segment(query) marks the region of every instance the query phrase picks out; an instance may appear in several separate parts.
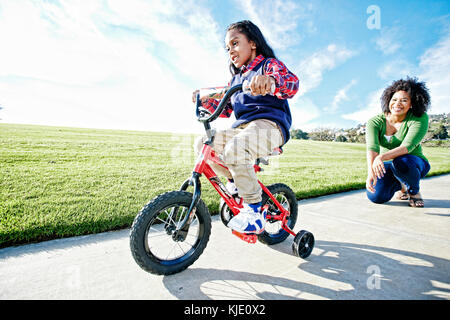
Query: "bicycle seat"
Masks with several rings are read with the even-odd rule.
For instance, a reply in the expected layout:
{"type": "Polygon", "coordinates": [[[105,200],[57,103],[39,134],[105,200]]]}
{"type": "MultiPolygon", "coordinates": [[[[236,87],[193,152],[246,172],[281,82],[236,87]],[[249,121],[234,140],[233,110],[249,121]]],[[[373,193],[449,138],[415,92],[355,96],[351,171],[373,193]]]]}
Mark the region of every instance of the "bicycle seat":
{"type": "Polygon", "coordinates": [[[261,164],[268,165],[269,163],[269,157],[274,156],[281,155],[283,152],[282,147],[276,147],[272,152],[272,153],[267,156],[258,158],[256,159],[255,164],[258,165],[261,163],[261,164]]]}

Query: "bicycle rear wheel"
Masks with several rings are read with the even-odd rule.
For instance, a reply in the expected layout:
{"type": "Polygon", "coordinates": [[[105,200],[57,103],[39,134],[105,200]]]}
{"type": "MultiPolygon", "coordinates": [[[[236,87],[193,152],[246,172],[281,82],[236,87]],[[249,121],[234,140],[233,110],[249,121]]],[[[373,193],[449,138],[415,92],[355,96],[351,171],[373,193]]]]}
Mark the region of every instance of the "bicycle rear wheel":
{"type": "MultiPolygon", "coordinates": [[[[298,203],[294,192],[286,185],[281,183],[277,183],[267,187],[275,198],[290,214],[287,221],[287,226],[291,229],[293,229],[296,223],[298,214],[298,203]]],[[[267,219],[266,222],[265,231],[258,236],[259,241],[265,244],[271,245],[279,243],[285,240],[290,234],[282,228],[282,223],[280,220],[272,219],[267,219]]],[[[265,193],[262,194],[262,208],[265,205],[269,205],[268,211],[267,213],[273,216],[280,216],[281,212],[269,196],[265,193]]]]}

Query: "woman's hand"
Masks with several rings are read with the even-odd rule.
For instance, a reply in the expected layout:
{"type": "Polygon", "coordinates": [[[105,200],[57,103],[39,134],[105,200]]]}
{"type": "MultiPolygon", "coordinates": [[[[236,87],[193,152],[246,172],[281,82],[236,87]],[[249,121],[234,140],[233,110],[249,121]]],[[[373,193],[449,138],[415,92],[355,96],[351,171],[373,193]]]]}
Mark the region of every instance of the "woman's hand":
{"type": "Polygon", "coordinates": [[[383,161],[380,154],[377,156],[376,156],[372,164],[372,168],[373,174],[374,175],[379,179],[383,177],[386,172],[383,161]]]}
{"type": "Polygon", "coordinates": [[[375,192],[375,188],[374,188],[376,184],[377,180],[377,179],[373,174],[370,170],[367,178],[366,181],[366,188],[369,192],[373,193],[375,192]]]}
{"type": "Polygon", "coordinates": [[[264,96],[271,93],[271,89],[273,85],[276,85],[275,79],[272,77],[265,75],[257,75],[251,79],[249,86],[251,91],[252,95],[262,95],[264,96]]]}
{"type": "MultiPolygon", "coordinates": [[[[366,181],[366,188],[369,192],[373,193],[375,192],[375,188],[374,188],[377,182],[377,174],[374,168],[379,168],[380,165],[379,162],[381,159],[379,154],[378,153],[371,150],[367,150],[368,175],[366,181]]],[[[380,162],[384,169],[384,166],[383,161],[380,162]]]]}

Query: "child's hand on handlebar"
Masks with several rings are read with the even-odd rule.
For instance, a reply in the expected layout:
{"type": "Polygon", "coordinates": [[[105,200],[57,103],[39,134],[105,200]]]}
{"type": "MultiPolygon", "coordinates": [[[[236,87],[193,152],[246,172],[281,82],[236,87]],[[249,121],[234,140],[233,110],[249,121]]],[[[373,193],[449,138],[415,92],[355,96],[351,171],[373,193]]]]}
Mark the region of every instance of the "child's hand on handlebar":
{"type": "Polygon", "coordinates": [[[224,87],[215,87],[199,89],[195,90],[192,94],[192,102],[195,103],[197,94],[203,94],[200,97],[201,102],[205,102],[209,99],[213,99],[218,100],[222,99],[225,94],[229,88],[230,87],[226,86],[224,87]]]}
{"type": "Polygon", "coordinates": [[[270,76],[264,75],[257,75],[250,80],[249,86],[252,95],[256,96],[257,95],[261,95],[265,96],[267,94],[273,94],[275,90],[276,83],[274,78],[270,76]]]}
{"type": "Polygon", "coordinates": [[[192,102],[195,103],[196,103],[196,97],[198,93],[199,95],[200,90],[195,90],[192,94],[192,102]]]}

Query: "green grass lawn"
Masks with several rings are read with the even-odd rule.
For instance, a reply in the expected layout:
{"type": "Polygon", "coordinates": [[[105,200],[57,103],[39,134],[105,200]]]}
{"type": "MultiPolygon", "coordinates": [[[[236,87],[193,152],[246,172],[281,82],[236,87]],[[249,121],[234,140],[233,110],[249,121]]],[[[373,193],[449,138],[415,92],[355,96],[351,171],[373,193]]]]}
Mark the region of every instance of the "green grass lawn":
{"type": "MultiPolygon", "coordinates": [[[[166,191],[179,189],[184,180],[190,176],[195,160],[192,148],[195,136],[161,133],[65,128],[4,124],[0,124],[0,247],[70,236],[101,232],[130,226],[136,214],[150,199],[166,191]]],[[[288,184],[300,199],[355,189],[364,188],[366,175],[365,145],[345,143],[292,140],[285,146],[283,155],[272,159],[272,163],[259,177],[266,184],[281,182],[288,184]]],[[[429,175],[450,173],[450,148],[424,148],[432,166],[429,175]]],[[[207,180],[202,177],[202,197],[212,213],[218,213],[219,198],[207,180]]]]}

